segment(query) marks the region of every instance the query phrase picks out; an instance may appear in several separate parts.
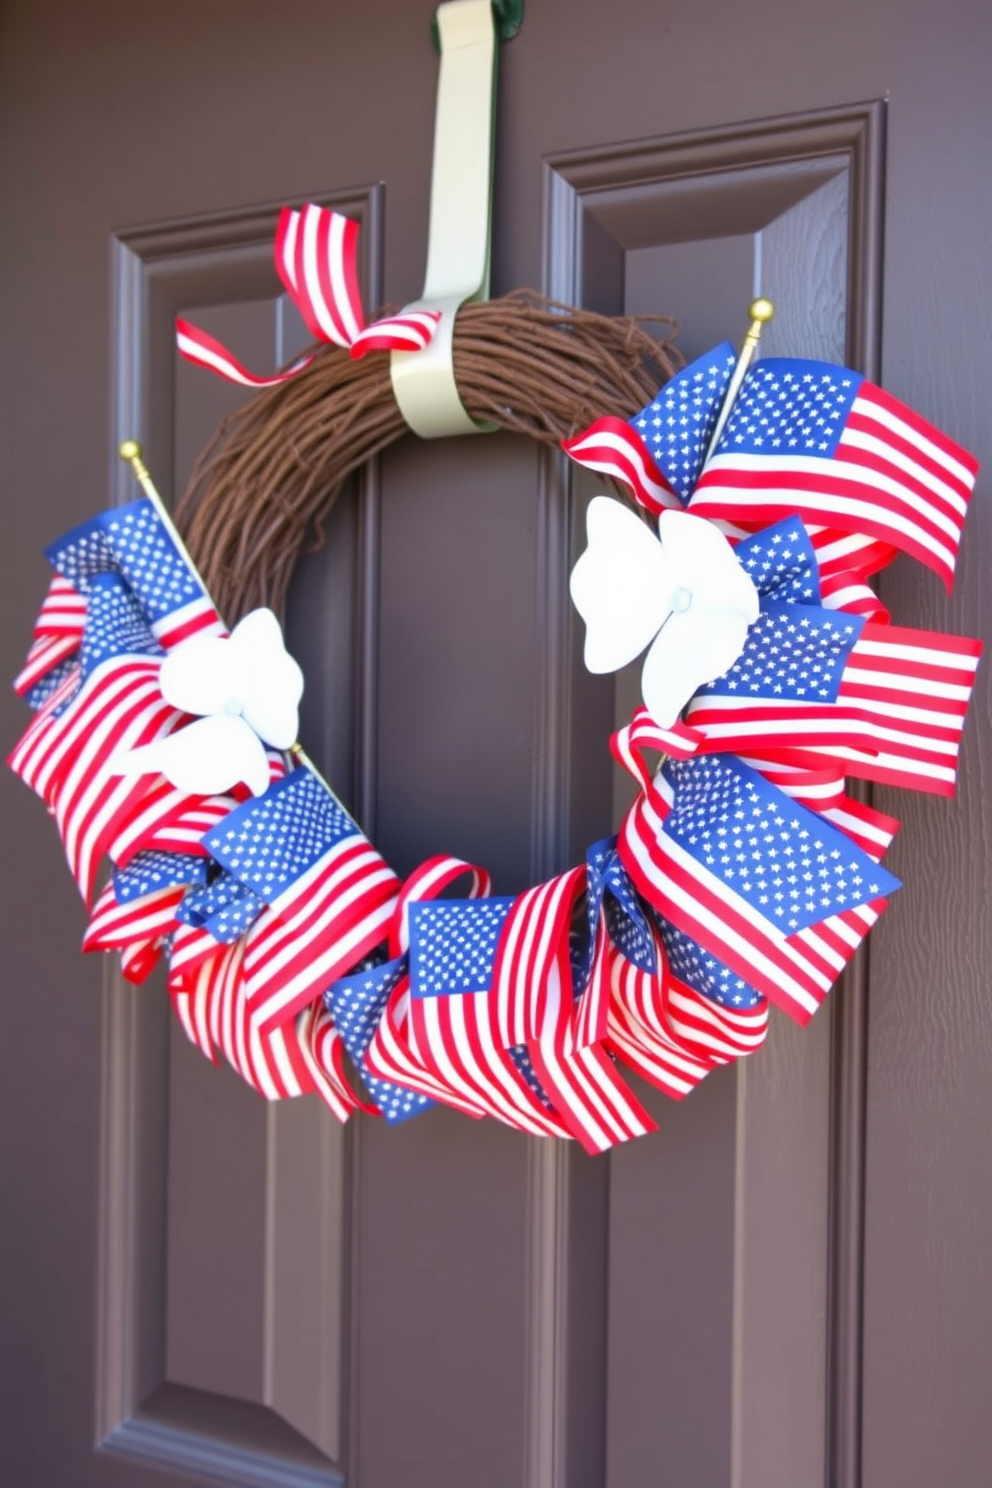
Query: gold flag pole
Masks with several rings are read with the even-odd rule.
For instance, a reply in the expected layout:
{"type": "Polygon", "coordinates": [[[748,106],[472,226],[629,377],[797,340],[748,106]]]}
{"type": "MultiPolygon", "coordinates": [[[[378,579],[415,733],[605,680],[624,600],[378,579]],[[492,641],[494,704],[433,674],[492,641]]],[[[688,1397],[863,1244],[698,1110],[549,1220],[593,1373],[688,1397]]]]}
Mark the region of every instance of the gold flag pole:
{"type": "Polygon", "coordinates": [[[163,500],[159,494],[143,461],[141,445],[135,440],[125,440],[120,445],[118,451],[120,458],[130,465],[141,488],[152,504],[180,553],[192,571],[198,575],[198,570],[163,500]]]}
{"type": "Polygon", "coordinates": [[[773,302],[763,297],[752,301],[749,307],[750,325],[745,337],[706,452],[704,465],[711,459],[723,433],[747,371],[754,358],[764,326],[774,318],[775,310],[773,302]]]}
{"type": "MultiPolygon", "coordinates": [[[[120,444],[118,452],[121,459],[130,466],[142,490],[152,504],[181,555],[193,572],[199,576],[198,570],[165,504],[158,491],[142,458],[141,446],[137,440],[125,440],[120,444]]],[[[343,811],[346,810],[329,784],[298,741],[290,746],[289,752],[316,777],[343,811]]]]}

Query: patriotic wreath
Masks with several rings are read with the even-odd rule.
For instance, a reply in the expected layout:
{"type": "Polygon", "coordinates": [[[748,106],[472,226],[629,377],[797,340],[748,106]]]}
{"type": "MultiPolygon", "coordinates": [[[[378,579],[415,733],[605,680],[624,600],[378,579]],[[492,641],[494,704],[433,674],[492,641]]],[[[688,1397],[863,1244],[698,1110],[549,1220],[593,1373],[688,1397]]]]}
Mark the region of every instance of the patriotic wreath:
{"type": "MultiPolygon", "coordinates": [[[[493,896],[485,869],[439,855],[400,881],[302,753],[295,734],[303,680],[269,608],[251,608],[230,631],[132,447],[130,457],[147,495],[94,517],[46,550],[55,572],[17,688],[35,712],[9,763],[49,808],[90,915],[83,950],[118,952],[124,977],[137,984],[165,957],[169,998],[189,1038],[215,1063],[219,1053],[269,1100],[316,1092],[342,1121],[359,1108],[399,1123],[439,1103],[537,1135],[575,1138],[595,1153],[655,1127],[623,1075],[626,1066],[678,1100],[712,1070],[761,1047],[772,1005],[805,1024],[899,885],[880,862],[899,824],[845,793],[848,776],[950,796],[980,642],[892,625],[867,580],[904,550],[950,582],[977,465],[966,452],[860,374],[826,363],[764,358],[744,373],[728,345],[675,374],[640,412],[632,412],[645,349],[624,326],[628,382],[593,425],[563,441],[573,459],[626,485],[641,513],[604,495],[589,506],[589,546],[573,570],[572,596],[587,625],[586,665],[609,672],[645,652],[642,705],[610,743],[638,790],[617,836],[590,845],[585,862],[514,897],[493,896]]],[[[232,468],[251,468],[252,439],[313,402],[302,389],[329,356],[345,361],[430,340],[433,317],[388,317],[365,328],[354,275],[354,225],[313,206],[282,217],[276,261],[315,334],[329,344],[275,379],[253,379],[217,342],[180,323],[179,349],[227,376],[274,387],[201,468],[186,531],[203,573],[221,573],[231,610],[242,611],[259,578],[220,565],[204,513],[232,468]]],[[[522,382],[519,364],[500,375],[496,356],[472,413],[522,426],[510,389],[522,382]]],[[[563,355],[575,354],[567,317],[513,296],[505,314],[547,315],[563,355]]],[[[360,408],[351,421],[355,449],[370,452],[360,408]]]]}

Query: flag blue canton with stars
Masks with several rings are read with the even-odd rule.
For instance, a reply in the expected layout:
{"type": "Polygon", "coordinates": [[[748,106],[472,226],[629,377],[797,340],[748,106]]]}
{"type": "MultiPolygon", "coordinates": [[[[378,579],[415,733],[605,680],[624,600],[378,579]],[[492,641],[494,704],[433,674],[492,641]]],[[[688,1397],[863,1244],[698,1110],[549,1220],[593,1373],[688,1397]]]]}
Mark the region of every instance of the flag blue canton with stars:
{"type": "Polygon", "coordinates": [[[121,578],[111,574],[103,574],[95,577],[89,592],[83,639],[80,654],[80,665],[83,678],[88,678],[97,667],[108,660],[127,655],[162,657],[165,653],[152,635],[140,606],[121,578]]]}
{"type": "Polygon", "coordinates": [[[371,967],[335,981],[324,994],[324,1001],[333,1018],[349,1056],[374,1102],[388,1124],[395,1125],[421,1114],[436,1104],[429,1097],[368,1073],[364,1063],[364,1056],[372,1040],[390,996],[406,972],[407,958],[403,956],[371,967]]]}
{"type": "Polygon", "coordinates": [[[800,517],[792,517],[783,520],[739,542],[734,551],[738,561],[752,580],[759,595],[790,603],[819,606],[821,598],[817,560],[807,531],[800,517]]]}
{"type": "Polygon", "coordinates": [[[123,904],[163,890],[183,885],[198,885],[206,881],[209,860],[199,855],[174,853],[158,850],[146,850],[137,853],[123,869],[114,869],[112,875],[115,897],[118,903],[123,904]]]}
{"type": "Polygon", "coordinates": [[[358,827],[310,770],[300,768],[269,787],[266,794],[234,810],[202,839],[208,851],[218,862],[269,905],[312,867],[333,847],[350,837],[361,837],[358,827]]]}
{"type": "Polygon", "coordinates": [[[204,929],[221,944],[231,944],[247,932],[264,908],[262,899],[229,873],[222,872],[205,887],[189,892],[176,911],[176,918],[191,927],[204,929]]]}
{"type": "Polygon", "coordinates": [[[616,851],[617,837],[613,836],[594,843],[587,852],[586,932],[575,947],[581,958],[573,954],[573,985],[577,993],[584,990],[590,975],[598,921],[601,910],[605,913],[608,934],[613,943],[629,961],[646,971],[653,972],[656,968],[655,950],[649,926],[639,898],[616,851]]]}
{"type": "Polygon", "coordinates": [[[843,367],[801,359],[773,358],[756,363],[749,371],[714,454],[732,453],[795,456],[805,454],[828,459],[834,454],[844,430],[845,422],[864,379],[861,375],[843,367]]]}
{"type": "Polygon", "coordinates": [[[689,501],[699,476],[724,395],[736,362],[736,354],[728,341],[694,361],[665,384],[654,400],[629,421],[667,482],[685,504],[689,501]]]}
{"type": "Polygon", "coordinates": [[[88,594],[96,576],[111,573],[120,575],[134,593],[148,622],[153,626],[192,603],[208,599],[201,580],[185,560],[151,502],[144,497],[128,505],[111,508],[61,537],[44,551],[51,566],[80,592],[88,594]]]}
{"type": "Polygon", "coordinates": [[[762,1005],[765,1000],[764,996],[726,965],[710,954],[696,941],[657,914],[655,918],[663,944],[671,973],[678,980],[702,996],[720,1005],[740,1010],[748,1010],[762,1005]]]}
{"type": "Polygon", "coordinates": [[[743,651],[732,667],[720,678],[697,689],[697,696],[724,695],[823,704],[837,699],[846,664],[865,624],[864,618],[821,608],[764,600],[758,620],[749,629],[743,651]]]}
{"type": "Polygon", "coordinates": [[[78,665],[78,656],[74,655],[64,659],[53,667],[30,688],[23,696],[25,702],[34,711],[40,710],[49,699],[76,670],[78,665]]]}
{"type": "Polygon", "coordinates": [[[889,894],[900,886],[900,882],[856,846],[847,835],[784,794],[732,755],[712,755],[685,761],[667,761],[662,772],[674,791],[674,802],[662,830],[716,878],[742,898],[760,917],[788,935],[889,894]]]}
{"type": "Polygon", "coordinates": [[[514,901],[511,897],[473,900],[419,901],[409,905],[411,995],[417,997],[476,993],[490,990],[498,941],[514,901]]]}

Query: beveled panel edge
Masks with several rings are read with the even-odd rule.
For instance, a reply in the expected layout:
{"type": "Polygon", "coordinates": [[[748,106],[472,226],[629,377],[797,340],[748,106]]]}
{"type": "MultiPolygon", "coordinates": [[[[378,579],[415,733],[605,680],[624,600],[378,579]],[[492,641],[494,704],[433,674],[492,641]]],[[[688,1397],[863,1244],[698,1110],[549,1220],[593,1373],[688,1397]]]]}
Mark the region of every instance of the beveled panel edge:
{"type": "MultiPolygon", "coordinates": [[[[344,1478],[336,1467],[316,1461],[296,1434],[269,1411],[260,1407],[256,1431],[242,1440],[216,1438],[186,1419],[185,1397],[192,1392],[166,1384],[149,1405],[120,1424],[101,1444],[102,1453],[161,1470],[165,1468],[193,1477],[202,1482],[226,1485],[230,1488],[344,1488],[344,1478]],[[283,1450],[277,1450],[280,1439],[285,1443],[283,1450]]],[[[204,1401],[217,1407],[222,1416],[238,1403],[204,1396],[204,1401]]]]}
{"type": "MultiPolygon", "coordinates": [[[[248,1477],[254,1454],[235,1442],[218,1442],[184,1430],[182,1424],[157,1422],[141,1414],[140,1323],[143,1302],[139,1286],[140,1201],[143,1174],[142,1134],[148,1123],[141,1096],[148,1082],[139,1073],[136,992],[122,977],[118,965],[106,957],[101,1012],[100,1141],[98,1180],[94,1449],[145,1463],[157,1462],[228,1484],[295,1483],[280,1458],[282,1476],[248,1477]]],[[[110,239],[111,358],[108,481],[111,503],[119,505],[135,499],[133,479],[116,452],[124,437],[146,441],[155,415],[151,395],[152,288],[168,291],[173,270],[179,279],[184,258],[211,256],[221,283],[227,253],[272,242],[280,208],[312,200],[352,216],[363,225],[359,265],[370,305],[378,305],[382,291],[384,185],[380,183],[240,209],[120,229],[110,239]]],[[[359,522],[363,536],[358,562],[359,654],[356,724],[363,745],[358,756],[356,790],[363,812],[374,818],[375,781],[376,613],[378,574],[379,463],[374,460],[362,475],[359,522]]],[[[337,1486],[345,1479],[330,1469],[299,1478],[300,1488],[337,1486]]],[[[342,1408],[347,1456],[349,1407],[345,1369],[342,1408]]],[[[156,1145],[164,1182],[164,1134],[156,1145]]],[[[152,1350],[161,1354],[160,1377],[164,1374],[164,1346],[152,1350]]],[[[168,1058],[167,1043],[160,1048],[163,1070],[168,1058]]]]}
{"type": "MultiPolygon", "coordinates": [[[[866,939],[842,975],[832,996],[829,1226],[828,1255],[828,1333],[825,1480],[828,1488],[860,1488],[862,1451],[866,1132],[870,945],[866,939]]],[[[850,364],[874,381],[880,378],[884,257],[886,106],[882,100],[862,106],[862,127],[852,143],[848,267],[847,357],[850,364]]],[[[870,803],[871,787],[852,781],[851,795],[870,803]]]]}
{"type": "Polygon", "coordinates": [[[557,154],[547,158],[545,165],[562,178],[576,195],[587,196],[597,192],[734,169],[811,160],[856,150],[884,107],[877,99],[837,107],[723,125],[711,129],[677,133],[673,135],[557,154]]]}
{"type": "MultiPolygon", "coordinates": [[[[876,99],[833,108],[551,156],[543,160],[543,291],[551,297],[573,304],[580,284],[583,199],[607,190],[752,166],[847,155],[851,180],[848,270],[848,361],[871,378],[880,376],[886,104],[876,99]]],[[[864,944],[832,994],[830,1208],[826,1438],[826,1488],[860,1488],[864,1230],[865,1110],[867,1046],[868,949],[864,944]]],[[[568,798],[570,789],[567,571],[570,548],[570,478],[565,455],[540,451],[537,559],[539,704],[535,714],[532,873],[534,880],[566,867],[568,798]]],[[[561,1291],[532,1305],[529,1312],[527,1488],[563,1488],[561,1442],[565,1440],[562,1341],[561,1291]],[[533,1419],[540,1403],[560,1413],[549,1422],[533,1419]],[[534,1477],[542,1463],[551,1476],[534,1477]]],[[[559,1150],[554,1162],[532,1155],[533,1200],[529,1258],[535,1277],[556,1275],[545,1259],[555,1253],[558,1267],[567,1263],[566,1238],[551,1190],[561,1183],[568,1155],[559,1150]]]]}

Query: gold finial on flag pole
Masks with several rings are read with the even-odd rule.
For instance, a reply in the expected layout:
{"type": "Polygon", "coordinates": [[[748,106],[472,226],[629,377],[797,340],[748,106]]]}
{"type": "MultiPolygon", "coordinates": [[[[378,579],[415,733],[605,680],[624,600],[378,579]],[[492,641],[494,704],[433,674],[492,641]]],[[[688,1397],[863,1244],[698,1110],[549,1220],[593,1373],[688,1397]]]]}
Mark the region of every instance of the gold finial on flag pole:
{"type": "Polygon", "coordinates": [[[742,345],[706,454],[704,464],[710,460],[722,435],[747,371],[753,359],[764,327],[775,316],[774,302],[762,296],[752,301],[749,307],[750,324],[742,345]]]}

